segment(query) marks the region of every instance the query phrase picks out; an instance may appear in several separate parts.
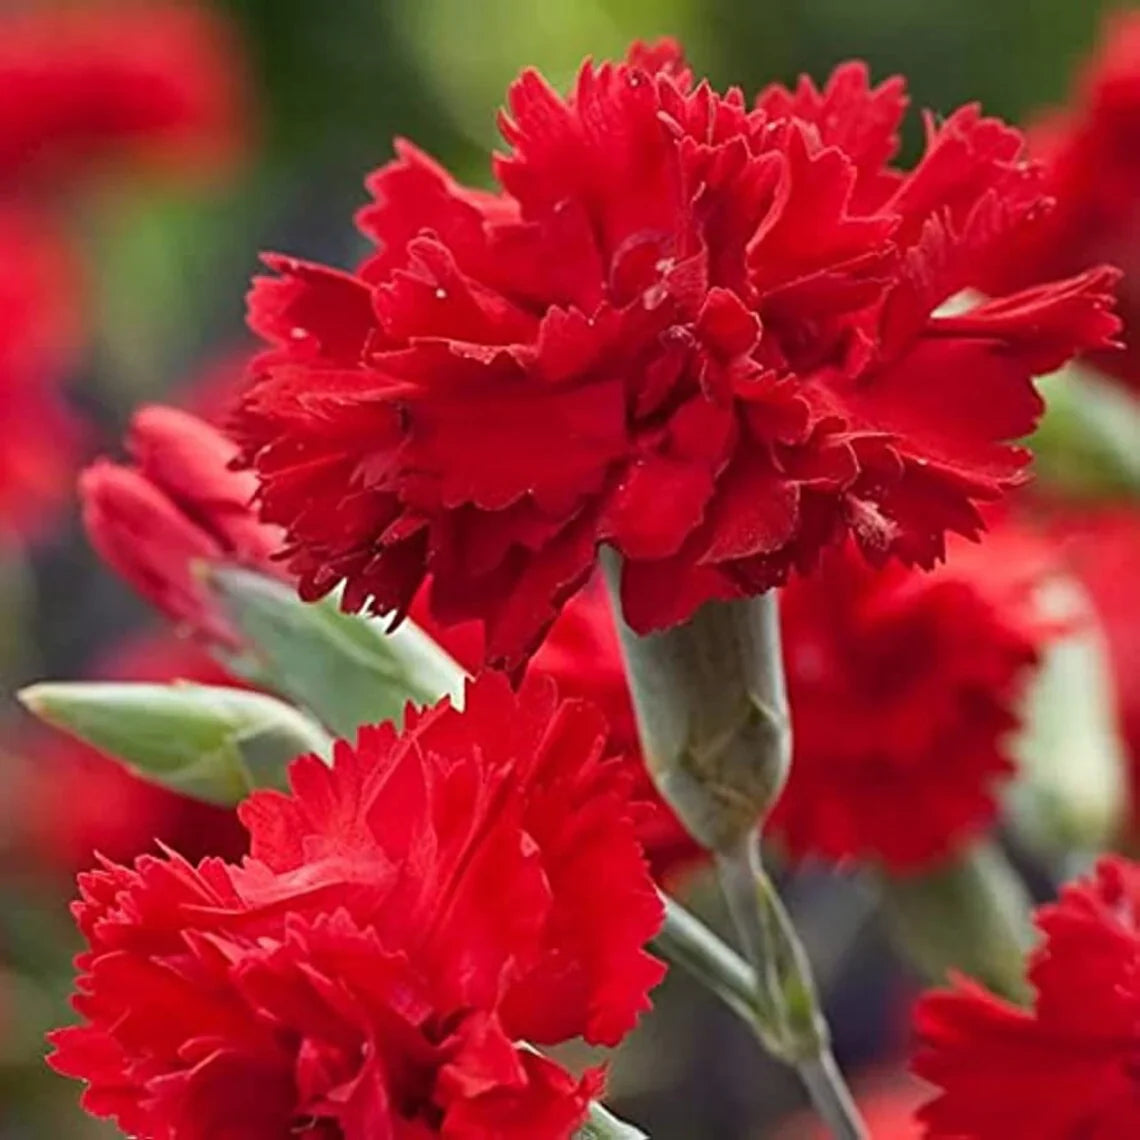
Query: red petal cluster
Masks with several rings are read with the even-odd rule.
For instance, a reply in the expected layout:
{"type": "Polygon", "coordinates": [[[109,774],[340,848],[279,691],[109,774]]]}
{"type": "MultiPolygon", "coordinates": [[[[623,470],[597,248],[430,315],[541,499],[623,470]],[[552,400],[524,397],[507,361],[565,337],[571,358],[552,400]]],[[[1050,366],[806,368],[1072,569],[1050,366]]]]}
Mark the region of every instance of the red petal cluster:
{"type": "Polygon", "coordinates": [[[75,1004],[86,1023],[55,1033],[54,1067],[90,1082],[84,1105],[136,1136],[182,1140],[295,1136],[309,1140],[423,1140],[436,1134],[460,1140],[565,1140],[580,1122],[599,1075],[575,1079],[517,1043],[551,1044],[573,1037],[613,1044],[631,1027],[663,969],[641,949],[662,919],[628,816],[622,768],[604,757],[604,727],[599,715],[581,702],[558,703],[551,682],[527,682],[517,698],[503,677],[489,675],[469,686],[463,714],[446,704],[410,717],[402,735],[389,726],[362,729],[356,748],[339,742],[331,770],[313,756],[294,762],[291,795],[257,792],[240,810],[251,835],[251,856],[239,867],[208,860],[196,868],[176,857],[141,859],[132,869],[111,865],[84,878],[76,916],[89,943],[75,1004]]]}
{"type": "MultiPolygon", "coordinates": [[[[161,843],[194,858],[215,855],[238,857],[245,849],[245,837],[234,813],[181,795],[139,778],[112,759],[66,735],[38,727],[11,744],[9,770],[15,789],[5,808],[4,826],[21,855],[37,868],[68,876],[90,867],[97,854],[118,861],[129,860],[161,843]]],[[[193,644],[165,635],[141,635],[117,647],[91,674],[98,679],[165,682],[187,680],[210,685],[232,685],[237,683],[193,644]]]]}
{"type": "Polygon", "coordinates": [[[1124,270],[1116,291],[1125,327],[1124,350],[1095,354],[1096,364],[1140,390],[1140,351],[1135,334],[1140,331],[1140,246],[1136,205],[1140,188],[1140,14],[1114,12],[1104,25],[1099,49],[1085,65],[1067,107],[1042,115],[1026,132],[1031,155],[1044,167],[1047,191],[1056,201],[1056,208],[997,246],[985,278],[989,286],[1003,291],[1053,277],[1075,273],[1106,259],[1124,270]]]}
{"type": "MultiPolygon", "coordinates": [[[[641,755],[637,726],[617,634],[608,597],[600,579],[595,578],[566,604],[528,666],[527,675],[552,678],[562,695],[587,701],[600,709],[606,718],[611,745],[626,761],[632,785],[637,832],[656,880],[665,881],[707,857],[654,789],[641,755]]],[[[474,621],[446,627],[434,621],[428,602],[428,590],[421,591],[413,601],[409,616],[467,670],[477,672],[485,655],[482,627],[474,621]]]]}
{"type": "Polygon", "coordinates": [[[970,980],[957,979],[953,991],[929,994],[921,1000],[915,1017],[921,1045],[914,1063],[915,1072],[941,1089],[939,1095],[920,1112],[929,1140],[1008,1140],[1017,1136],[1038,1140],[1118,1140],[1140,1134],[1140,866],[1119,858],[1102,859],[1093,876],[1065,889],[1057,903],[1040,909],[1037,923],[1045,938],[1031,961],[1030,978],[1038,994],[1030,1012],[1004,1003],[970,980]]]}
{"type": "Polygon", "coordinates": [[[163,406],[147,406],[136,412],[126,444],[135,465],[127,467],[101,460],[82,472],[79,483],[85,525],[92,544],[109,565],[171,620],[210,640],[226,643],[235,640],[223,616],[212,606],[194,571],[197,562],[232,562],[265,570],[271,569],[270,557],[281,540],[274,528],[259,523],[250,506],[256,483],[249,473],[229,470],[236,448],[214,428],[187,413],[163,406]]]}
{"type": "Polygon", "coordinates": [[[246,131],[244,97],[239,80],[242,70],[228,27],[206,8],[191,2],[120,2],[18,6],[0,18],[0,88],[6,95],[0,107],[0,178],[4,183],[69,179],[84,174],[89,166],[120,157],[178,168],[180,173],[195,175],[229,161],[246,131]]]}
{"type": "Polygon", "coordinates": [[[1034,594],[1053,566],[1043,546],[1012,532],[993,536],[982,549],[961,541],[952,545],[949,563],[928,575],[896,565],[877,570],[868,567],[850,547],[828,553],[817,575],[793,581],[783,593],[782,614],[788,687],[794,730],[794,756],[789,781],[765,828],[795,857],[871,860],[899,873],[913,870],[949,854],[994,818],[998,785],[1014,771],[1007,740],[1018,724],[1018,704],[1045,642],[1057,630],[1041,617],[1034,594]]]}
{"type": "Polygon", "coordinates": [[[273,346],[258,361],[235,427],[261,482],[262,517],[286,528],[292,567],[310,599],[346,581],[345,607],[403,612],[430,571],[433,609],[440,621],[483,620],[489,661],[517,666],[534,650],[564,601],[588,579],[599,543],[623,554],[625,615],[640,632],[684,621],[702,602],[763,592],[848,530],[874,562],[892,555],[927,568],[942,556],[944,532],[978,533],[977,503],[997,498],[1021,477],[1027,454],[1007,443],[1029,432],[1041,408],[1030,378],[1113,337],[1109,269],[946,314],[940,306],[972,281],[974,261],[994,242],[1048,208],[1038,170],[1023,159],[1021,135],[970,106],[927,126],[926,154],[910,173],[890,166],[905,100],[899,79],[872,88],[862,64],[841,66],[824,87],[768,88],[750,109],[741,93],[695,85],[673,46],[637,47],[623,64],[585,65],[567,99],[529,70],[511,88],[501,126],[511,151],[495,161],[499,192],[466,189],[408,143],[368,181],[375,201],[358,218],[377,250],[353,274],[278,256],[251,293],[250,325],[273,346]]]}
{"type": "Polygon", "coordinates": [[[38,212],[10,202],[0,202],[0,377],[0,541],[26,536],[39,530],[69,494],[81,429],[55,385],[69,362],[80,334],[82,276],[69,245],[53,223],[38,212]]]}
{"type": "Polygon", "coordinates": [[[1140,838],[1140,589],[1136,588],[1140,569],[1140,510],[1135,505],[1108,505],[1095,508],[1055,512],[1050,524],[1053,533],[1060,541],[1063,554],[1090,598],[1106,638],[1122,734],[1131,761],[1132,831],[1140,838]]]}

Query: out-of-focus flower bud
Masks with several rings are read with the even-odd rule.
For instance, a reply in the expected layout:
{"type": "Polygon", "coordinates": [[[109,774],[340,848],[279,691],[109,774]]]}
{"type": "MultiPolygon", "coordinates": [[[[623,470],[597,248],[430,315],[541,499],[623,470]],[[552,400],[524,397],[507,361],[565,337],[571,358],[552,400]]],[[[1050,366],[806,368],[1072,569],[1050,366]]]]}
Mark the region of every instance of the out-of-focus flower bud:
{"type": "Polygon", "coordinates": [[[197,562],[231,562],[274,572],[271,556],[279,542],[277,530],[259,523],[251,505],[256,483],[249,474],[228,469],[235,449],[220,432],[197,418],[172,408],[150,405],[136,413],[126,443],[134,464],[128,467],[102,460],[85,470],[80,479],[84,521],[92,544],[108,564],[169,619],[209,641],[232,646],[237,641],[231,628],[205,591],[194,568],[197,562]]]}

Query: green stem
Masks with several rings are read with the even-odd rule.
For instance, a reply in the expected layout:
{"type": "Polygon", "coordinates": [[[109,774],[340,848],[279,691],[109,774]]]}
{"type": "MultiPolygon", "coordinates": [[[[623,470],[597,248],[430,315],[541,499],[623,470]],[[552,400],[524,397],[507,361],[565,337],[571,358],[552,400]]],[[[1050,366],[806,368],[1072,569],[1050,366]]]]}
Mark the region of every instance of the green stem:
{"type": "Polygon", "coordinates": [[[1026,1001],[1031,995],[1025,976],[1026,955],[1036,940],[1032,919],[1032,902],[1021,879],[996,844],[984,840],[943,863],[905,878],[881,874],[878,879],[880,897],[890,932],[913,963],[933,984],[944,984],[951,969],[965,973],[1013,1001],[1026,1001]]]}
{"type": "Polygon", "coordinates": [[[682,968],[718,997],[736,1014],[751,1025],[755,1019],[755,975],[749,965],[700,921],[669,896],[662,894],[661,898],[665,908],[665,923],[652,945],[669,962],[682,968]]]}
{"type": "Polygon", "coordinates": [[[869,1135],[850,1092],[830,1050],[825,1050],[819,1056],[803,1062],[797,1068],[817,1112],[834,1135],[841,1140],[869,1140],[869,1135]]]}
{"type": "MultiPolygon", "coordinates": [[[[758,853],[758,843],[749,835],[736,853],[717,853],[717,867],[721,886],[747,958],[754,967],[753,1001],[758,1029],[769,1051],[794,1064],[803,1047],[793,1042],[786,1012],[779,973],[777,947],[778,927],[773,923],[771,910],[758,888],[763,872],[758,853]]],[[[807,1043],[808,1054],[817,1050],[819,1042],[807,1043]]]]}
{"type": "Polygon", "coordinates": [[[806,963],[784,907],[766,877],[760,871],[761,886],[748,885],[748,889],[759,893],[773,945],[785,947],[772,957],[776,977],[781,976],[780,962],[786,975],[774,994],[762,994],[755,971],[734,951],[676,901],[662,894],[666,921],[653,946],[667,961],[686,970],[750,1026],[766,1049],[795,1066],[819,1115],[840,1140],[865,1140],[867,1135],[826,1040],[826,1027],[818,1013],[806,963]],[[771,1005],[775,1003],[785,1008],[781,1018],[784,1033],[807,1030],[815,1044],[800,1055],[772,1030],[771,1005]]]}
{"type": "Polygon", "coordinates": [[[744,1011],[762,1043],[773,1054],[798,1069],[820,1113],[841,1140],[862,1140],[866,1135],[830,1053],[827,1026],[821,1013],[807,957],[783,905],[760,863],[757,829],[783,787],[791,759],[791,727],[783,668],[777,600],[774,590],[742,601],[706,603],[683,625],[640,636],[625,623],[621,600],[622,561],[615,551],[603,548],[601,556],[621,642],[646,766],[659,792],[698,842],[714,853],[722,886],[753,972],[747,997],[736,989],[741,975],[686,924],[676,922],[664,939],[681,950],[681,960],[738,1012],[744,1011]]]}

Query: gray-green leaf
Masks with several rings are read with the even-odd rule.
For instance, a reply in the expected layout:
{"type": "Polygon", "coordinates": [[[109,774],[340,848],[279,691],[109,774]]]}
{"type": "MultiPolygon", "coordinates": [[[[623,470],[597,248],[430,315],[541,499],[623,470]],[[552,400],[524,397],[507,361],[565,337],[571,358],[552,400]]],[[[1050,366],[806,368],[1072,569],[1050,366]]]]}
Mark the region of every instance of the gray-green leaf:
{"type": "Polygon", "coordinates": [[[339,612],[334,598],[315,603],[303,603],[292,588],[268,577],[236,567],[208,567],[205,572],[205,582],[246,643],[249,658],[236,664],[247,676],[310,710],[333,734],[353,738],[360,725],[401,720],[408,701],[420,706],[435,703],[445,695],[461,700],[465,673],[437,644],[408,620],[389,633],[378,620],[339,612]]]}

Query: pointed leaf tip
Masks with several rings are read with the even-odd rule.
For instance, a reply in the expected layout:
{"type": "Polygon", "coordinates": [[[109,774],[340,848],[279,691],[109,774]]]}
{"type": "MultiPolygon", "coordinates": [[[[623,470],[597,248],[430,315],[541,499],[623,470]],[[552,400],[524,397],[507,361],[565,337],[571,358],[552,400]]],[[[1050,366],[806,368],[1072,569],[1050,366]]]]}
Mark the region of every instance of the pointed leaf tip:
{"type": "MultiPolygon", "coordinates": [[[[307,708],[334,733],[351,738],[361,725],[402,720],[406,704],[430,705],[449,694],[456,703],[462,702],[465,673],[433,640],[408,620],[389,632],[381,620],[341,612],[334,597],[315,603],[304,603],[290,586],[267,576],[234,566],[212,565],[202,571],[207,587],[244,641],[253,665],[253,679],[307,708]]],[[[237,666],[250,676],[248,661],[237,666]]]]}

